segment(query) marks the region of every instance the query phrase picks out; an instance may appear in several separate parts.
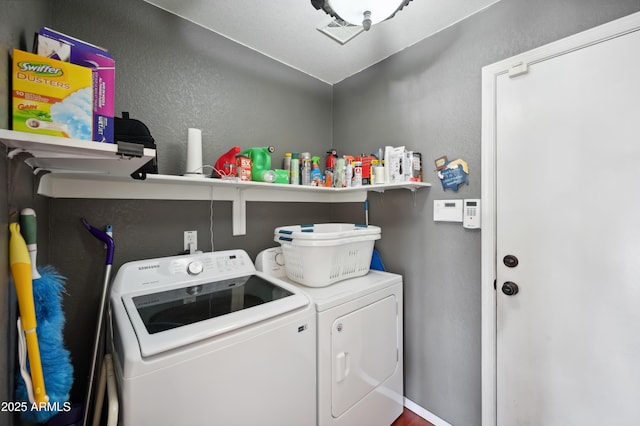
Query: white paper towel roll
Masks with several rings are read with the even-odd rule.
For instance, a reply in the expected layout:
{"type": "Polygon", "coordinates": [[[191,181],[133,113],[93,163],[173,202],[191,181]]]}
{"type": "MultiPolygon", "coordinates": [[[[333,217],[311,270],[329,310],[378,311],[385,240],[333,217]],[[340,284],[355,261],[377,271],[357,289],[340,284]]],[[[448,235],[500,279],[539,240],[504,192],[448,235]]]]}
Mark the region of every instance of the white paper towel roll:
{"type": "Polygon", "coordinates": [[[200,129],[192,128],[188,128],[187,157],[185,176],[203,176],[202,165],[202,133],[200,129]]]}
{"type": "Polygon", "coordinates": [[[384,166],[373,167],[375,183],[380,184],[385,183],[385,170],[384,166]]]}

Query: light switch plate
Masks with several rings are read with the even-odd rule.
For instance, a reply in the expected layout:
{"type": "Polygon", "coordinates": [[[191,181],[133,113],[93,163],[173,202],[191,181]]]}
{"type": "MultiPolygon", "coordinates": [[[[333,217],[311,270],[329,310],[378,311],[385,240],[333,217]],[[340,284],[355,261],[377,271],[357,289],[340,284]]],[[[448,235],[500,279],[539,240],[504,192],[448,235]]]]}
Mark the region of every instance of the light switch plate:
{"type": "Polygon", "coordinates": [[[454,199],[452,200],[434,200],[434,211],[433,213],[434,221],[459,222],[463,221],[463,199],[454,199]]]}

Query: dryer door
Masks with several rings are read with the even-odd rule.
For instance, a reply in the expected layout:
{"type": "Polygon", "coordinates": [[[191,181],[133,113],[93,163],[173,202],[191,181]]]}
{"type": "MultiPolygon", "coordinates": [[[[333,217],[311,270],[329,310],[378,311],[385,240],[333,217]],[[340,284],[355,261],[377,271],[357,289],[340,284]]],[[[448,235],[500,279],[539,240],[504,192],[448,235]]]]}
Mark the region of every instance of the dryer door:
{"type": "Polygon", "coordinates": [[[331,340],[332,366],[333,376],[331,393],[333,418],[337,418],[390,377],[398,367],[398,320],[397,300],[394,294],[336,319],[333,324],[331,340]]]}

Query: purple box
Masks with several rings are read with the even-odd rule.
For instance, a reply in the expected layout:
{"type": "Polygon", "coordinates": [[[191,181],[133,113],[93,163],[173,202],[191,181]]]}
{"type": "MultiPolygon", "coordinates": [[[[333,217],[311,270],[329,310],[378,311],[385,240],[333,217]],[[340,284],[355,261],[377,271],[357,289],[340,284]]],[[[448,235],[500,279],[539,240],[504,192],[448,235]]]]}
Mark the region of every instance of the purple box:
{"type": "Polygon", "coordinates": [[[43,26],[39,32],[37,39],[37,54],[72,63],[92,69],[93,85],[93,141],[114,143],[114,114],[115,76],[115,61],[107,50],[101,48],[50,29],[43,26]]]}

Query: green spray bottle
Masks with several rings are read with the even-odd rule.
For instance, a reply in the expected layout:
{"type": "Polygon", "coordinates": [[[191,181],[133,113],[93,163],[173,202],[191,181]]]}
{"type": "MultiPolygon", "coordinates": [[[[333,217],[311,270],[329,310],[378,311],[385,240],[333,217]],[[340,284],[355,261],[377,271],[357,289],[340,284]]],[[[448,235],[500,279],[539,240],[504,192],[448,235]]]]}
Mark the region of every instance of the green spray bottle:
{"type": "Polygon", "coordinates": [[[275,182],[275,172],[271,168],[271,159],[270,154],[276,150],[272,145],[267,147],[255,147],[242,151],[240,154],[248,156],[252,162],[252,181],[265,182],[275,182]]]}
{"type": "Polygon", "coordinates": [[[312,156],[312,166],[310,175],[311,185],[314,186],[323,186],[323,179],[322,173],[319,166],[320,156],[312,156]]]}

